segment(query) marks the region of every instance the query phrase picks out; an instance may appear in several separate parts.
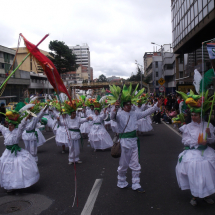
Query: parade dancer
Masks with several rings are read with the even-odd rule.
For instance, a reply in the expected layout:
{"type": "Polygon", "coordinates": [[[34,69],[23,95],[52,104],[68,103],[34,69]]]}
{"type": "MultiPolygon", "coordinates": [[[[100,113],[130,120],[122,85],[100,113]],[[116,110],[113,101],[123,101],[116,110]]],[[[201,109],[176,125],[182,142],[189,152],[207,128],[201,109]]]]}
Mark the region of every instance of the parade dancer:
{"type": "MultiPolygon", "coordinates": [[[[87,122],[84,122],[81,124],[80,129],[81,133],[84,138],[88,138],[87,137],[90,131],[91,127],[89,121],[85,121],[87,122]]],[[[84,106],[81,113],[80,112],[80,116],[81,118],[85,118],[87,117],[86,113],[86,109],[84,106]]]]}
{"type": "Polygon", "coordinates": [[[65,109],[68,114],[67,118],[66,120],[69,134],[68,135],[69,157],[69,165],[73,164],[74,162],[79,164],[82,163],[82,162],[79,157],[80,153],[80,141],[81,137],[80,128],[81,123],[87,122],[90,118],[92,121],[92,117],[82,118],[76,116],[76,110],[75,101],[72,101],[71,105],[67,104],[65,104],[65,109]]]}
{"type": "Polygon", "coordinates": [[[89,139],[91,146],[94,150],[95,151],[98,149],[104,150],[113,146],[113,142],[109,134],[102,124],[104,119],[106,118],[106,109],[105,109],[103,114],[100,115],[99,113],[101,109],[101,104],[98,102],[94,102],[95,115],[92,115],[93,121],[93,125],[90,131],[89,135],[89,139]]]}
{"type": "Polygon", "coordinates": [[[15,189],[20,189],[24,188],[29,187],[34,184],[39,180],[40,175],[34,157],[26,150],[20,148],[18,144],[27,123],[30,117],[30,115],[21,121],[21,119],[18,113],[15,114],[13,113],[16,117],[11,117],[6,112],[6,119],[9,123],[7,128],[1,125],[0,126],[0,130],[4,138],[4,143],[6,148],[2,155],[0,159],[0,185],[9,192],[15,189]]]}
{"type": "MultiPolygon", "coordinates": [[[[37,128],[37,124],[41,119],[43,115],[47,108],[47,106],[44,110],[44,108],[39,112],[38,116],[32,117],[34,116],[30,115],[28,121],[27,119],[27,124],[25,128],[25,130],[22,135],[22,139],[23,139],[25,145],[25,149],[30,152],[33,157],[34,157],[36,162],[38,162],[37,150],[37,146],[38,147],[44,144],[46,141],[43,135],[39,129],[37,128]]],[[[34,105],[32,110],[31,108],[31,111],[34,113],[38,113],[39,109],[38,105],[34,105]]],[[[24,109],[28,109],[33,107],[30,106],[33,104],[29,104],[25,106],[24,109]]],[[[19,111],[23,111],[23,107],[22,109],[19,111]]]]}
{"type": "MultiPolygon", "coordinates": [[[[184,125],[178,129],[183,132],[182,137],[182,142],[185,147],[183,152],[179,154],[178,160],[176,168],[176,173],[178,184],[181,190],[185,190],[190,189],[192,197],[190,203],[191,205],[196,206],[197,204],[197,197],[202,198],[209,204],[214,204],[214,202],[209,196],[215,193],[215,150],[208,146],[208,143],[214,143],[215,139],[214,134],[214,128],[210,123],[208,128],[207,125],[209,123],[201,121],[201,107],[193,106],[198,103],[192,98],[192,92],[187,96],[189,97],[184,99],[186,104],[190,107],[191,117],[192,120],[191,123],[184,125]]],[[[203,115],[210,107],[210,102],[205,95],[204,98],[204,103],[209,105],[203,105],[203,115]]],[[[202,100],[201,96],[194,95],[194,99],[199,98],[200,103],[202,100]]]]}
{"type": "Polygon", "coordinates": [[[161,105],[163,100],[160,100],[157,105],[143,112],[139,112],[131,111],[131,105],[132,105],[131,101],[135,101],[143,91],[143,89],[138,92],[136,99],[134,95],[134,91],[131,95],[132,85],[128,88],[124,85],[122,92],[121,101],[117,101],[114,105],[118,106],[122,105],[124,109],[116,114],[115,110],[111,112],[111,119],[115,119],[118,125],[120,142],[121,146],[121,155],[119,163],[118,172],[118,179],[117,186],[120,188],[131,188],[141,193],[146,192],[141,188],[139,175],[140,173],[141,167],[139,163],[138,155],[137,134],[136,135],[137,121],[140,119],[149,115],[158,110],[161,105]],[[126,175],[128,167],[132,170],[132,185],[128,184],[126,180],[126,175]]]}
{"type": "MultiPolygon", "coordinates": [[[[147,117],[150,117],[148,116],[139,120],[138,121],[137,123],[138,127],[137,129],[138,133],[142,134],[144,132],[148,132],[153,130],[153,128],[147,119],[147,117]]],[[[137,102],[136,110],[134,111],[139,112],[145,111],[144,110],[144,106],[146,106],[142,103],[145,102],[145,99],[141,99],[141,97],[137,102]]]]}

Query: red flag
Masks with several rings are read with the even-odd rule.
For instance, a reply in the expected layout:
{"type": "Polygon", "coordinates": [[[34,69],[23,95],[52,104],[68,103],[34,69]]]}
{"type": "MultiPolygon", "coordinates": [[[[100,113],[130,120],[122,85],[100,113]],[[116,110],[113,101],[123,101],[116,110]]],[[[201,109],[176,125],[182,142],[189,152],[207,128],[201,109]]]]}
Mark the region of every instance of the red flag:
{"type": "Polygon", "coordinates": [[[31,43],[21,34],[20,35],[22,36],[27,49],[40,65],[43,69],[50,83],[53,87],[55,91],[59,90],[59,92],[65,93],[68,97],[71,102],[71,98],[60,76],[56,68],[51,60],[39,51],[39,49],[35,45],[31,43]]]}

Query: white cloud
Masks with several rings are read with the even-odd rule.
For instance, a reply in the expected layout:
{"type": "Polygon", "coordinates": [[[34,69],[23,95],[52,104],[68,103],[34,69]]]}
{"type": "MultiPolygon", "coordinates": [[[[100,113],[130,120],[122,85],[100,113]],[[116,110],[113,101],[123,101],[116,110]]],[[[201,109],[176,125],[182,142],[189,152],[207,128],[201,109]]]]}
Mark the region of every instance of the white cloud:
{"type": "Polygon", "coordinates": [[[94,79],[103,73],[107,76],[115,75],[123,77],[128,77],[136,71],[135,59],[143,65],[143,56],[145,52],[153,51],[152,41],[160,44],[171,43],[171,15],[170,1],[166,1],[156,0],[152,1],[132,0],[110,0],[106,1],[96,0],[63,0],[59,1],[55,0],[39,0],[35,1],[19,0],[20,1],[13,0],[1,2],[1,13],[0,24],[1,32],[0,37],[1,45],[11,47],[17,47],[18,33],[22,33],[30,41],[35,44],[46,34],[50,32],[50,36],[40,45],[40,48],[48,51],[48,45],[50,40],[58,40],[63,41],[68,45],[75,45],[84,43],[88,43],[91,53],[91,65],[94,70],[94,79]]]}

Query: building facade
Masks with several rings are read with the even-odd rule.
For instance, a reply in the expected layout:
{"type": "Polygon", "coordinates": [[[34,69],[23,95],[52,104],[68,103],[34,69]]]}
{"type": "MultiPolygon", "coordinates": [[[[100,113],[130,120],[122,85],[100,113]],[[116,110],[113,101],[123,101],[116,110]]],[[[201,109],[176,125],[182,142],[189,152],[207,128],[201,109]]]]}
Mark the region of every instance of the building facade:
{"type": "Polygon", "coordinates": [[[206,48],[204,46],[202,57],[202,42],[215,38],[215,31],[213,30],[215,25],[215,7],[214,9],[215,1],[213,0],[171,0],[172,22],[172,42],[173,50],[175,54],[176,76],[176,84],[178,85],[182,84],[186,85],[191,85],[193,81],[194,71],[196,68],[201,73],[204,69],[204,72],[211,68],[211,64],[209,58],[206,48]],[[204,58],[204,61],[201,59],[204,58]]]}
{"type": "Polygon", "coordinates": [[[91,79],[92,73],[91,75],[90,62],[90,52],[89,47],[87,43],[84,43],[82,46],[78,45],[74,46],[70,46],[68,47],[72,50],[73,54],[75,54],[77,58],[76,60],[76,64],[81,65],[79,66],[83,66],[87,68],[87,77],[89,82],[91,79]]]}
{"type": "MultiPolygon", "coordinates": [[[[40,68],[35,60],[29,56],[20,67],[19,69],[24,71],[31,72],[39,73],[43,73],[43,72],[40,68]]],[[[25,48],[27,47],[19,47],[18,49],[17,56],[17,62],[18,64],[22,62],[22,61],[26,56],[28,53],[27,49],[25,48]]],[[[39,49],[41,53],[45,55],[46,56],[50,54],[46,51],[39,49]]],[[[18,48],[12,48],[16,51],[17,49],[18,48]]]]}
{"type": "MultiPolygon", "coordinates": [[[[22,100],[24,91],[27,89],[30,84],[30,73],[18,69],[11,77],[8,81],[5,89],[1,96],[12,96],[14,97],[10,100],[13,101],[18,101],[22,100]]],[[[13,64],[13,60],[15,56],[16,51],[14,50],[0,45],[0,85],[2,85],[4,81],[5,81],[9,74],[8,73],[12,64],[13,64]]],[[[16,68],[18,64],[16,60],[13,67],[14,70],[16,68]]]]}

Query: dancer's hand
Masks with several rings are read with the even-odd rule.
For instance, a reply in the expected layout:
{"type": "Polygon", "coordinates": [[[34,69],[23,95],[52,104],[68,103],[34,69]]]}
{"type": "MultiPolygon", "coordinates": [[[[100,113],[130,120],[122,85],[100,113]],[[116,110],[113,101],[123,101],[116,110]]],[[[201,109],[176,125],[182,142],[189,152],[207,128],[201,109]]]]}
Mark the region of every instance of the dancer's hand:
{"type": "Polygon", "coordinates": [[[207,133],[208,137],[211,137],[210,129],[208,128],[206,128],[205,132],[207,133]]]}
{"type": "Polygon", "coordinates": [[[88,120],[93,120],[93,118],[89,116],[87,119],[88,120]]]}
{"type": "Polygon", "coordinates": [[[164,99],[160,99],[157,104],[157,107],[161,107],[161,106],[163,103],[164,99]]]}
{"type": "Polygon", "coordinates": [[[204,140],[201,142],[197,144],[202,145],[206,145],[208,143],[206,142],[208,141],[204,140]]]}

